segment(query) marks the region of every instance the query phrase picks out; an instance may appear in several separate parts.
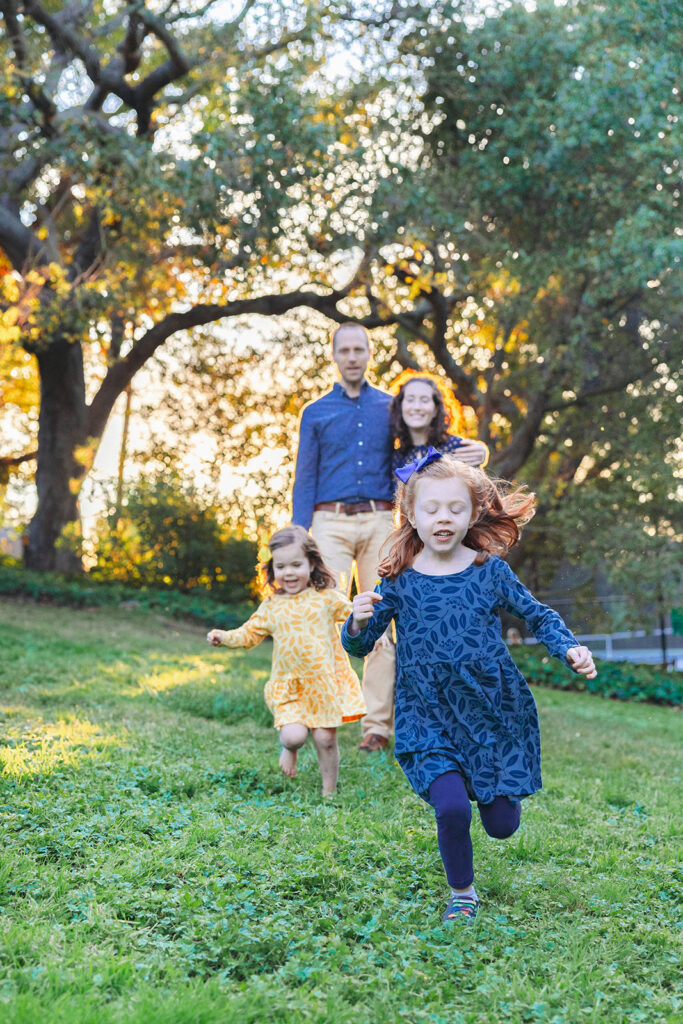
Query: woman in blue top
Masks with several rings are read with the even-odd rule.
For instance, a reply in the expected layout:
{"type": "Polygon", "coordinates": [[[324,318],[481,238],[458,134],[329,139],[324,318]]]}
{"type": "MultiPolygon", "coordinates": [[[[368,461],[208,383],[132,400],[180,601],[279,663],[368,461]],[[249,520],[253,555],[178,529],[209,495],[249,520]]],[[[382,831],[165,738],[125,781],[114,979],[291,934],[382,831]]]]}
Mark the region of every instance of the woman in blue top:
{"type": "Polygon", "coordinates": [[[394,443],[392,466],[393,471],[425,455],[429,446],[433,446],[443,454],[450,454],[464,463],[477,466],[485,464],[488,458],[488,449],[483,442],[466,439],[460,435],[465,424],[460,404],[455,397],[429,374],[405,371],[394,384],[397,389],[390,406],[390,428],[394,443]]]}
{"type": "Polygon", "coordinates": [[[377,591],[358,594],[341,636],[344,648],[358,657],[369,652],[393,618],[397,635],[397,668],[395,702],[395,754],[413,789],[435,808],[439,847],[452,895],[443,920],[474,917],[480,902],[475,891],[470,833],[471,799],[477,802],[484,829],[493,837],[506,838],[518,829],[521,813],[520,799],[541,788],[539,724],[534,699],[502,639],[498,610],[504,608],[521,618],[553,655],[590,679],[596,674],[590,650],[579,645],[557,613],[536,601],[501,558],[519,538],[520,527],[534,515],[534,496],[522,488],[507,493],[478,470],[430,448],[426,456],[396,473],[405,482],[399,493],[399,526],[389,538],[389,553],[378,569],[381,580],[377,591]]]}

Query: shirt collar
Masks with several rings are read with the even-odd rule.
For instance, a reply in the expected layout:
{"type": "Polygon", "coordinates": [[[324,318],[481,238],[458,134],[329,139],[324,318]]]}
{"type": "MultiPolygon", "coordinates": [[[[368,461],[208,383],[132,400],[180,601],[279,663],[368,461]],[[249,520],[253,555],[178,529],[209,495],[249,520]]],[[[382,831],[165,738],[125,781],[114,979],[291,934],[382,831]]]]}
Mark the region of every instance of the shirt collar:
{"type": "MultiPolygon", "coordinates": [[[[347,392],[343,385],[340,381],[336,381],[333,386],[333,390],[342,395],[349,397],[347,392]]],[[[366,378],[364,376],[361,386],[361,393],[365,391],[370,388],[370,386],[366,378]]]]}

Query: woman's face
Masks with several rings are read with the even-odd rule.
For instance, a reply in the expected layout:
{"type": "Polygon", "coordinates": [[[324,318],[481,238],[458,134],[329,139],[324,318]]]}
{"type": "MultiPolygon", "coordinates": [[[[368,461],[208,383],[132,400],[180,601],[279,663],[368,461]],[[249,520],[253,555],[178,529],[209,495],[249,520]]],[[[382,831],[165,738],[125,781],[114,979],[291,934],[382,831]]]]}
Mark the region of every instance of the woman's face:
{"type": "Polygon", "coordinates": [[[418,430],[423,430],[428,427],[436,414],[436,407],[433,390],[430,384],[420,380],[407,383],[403,390],[403,398],[401,410],[403,420],[408,427],[418,430]]]}

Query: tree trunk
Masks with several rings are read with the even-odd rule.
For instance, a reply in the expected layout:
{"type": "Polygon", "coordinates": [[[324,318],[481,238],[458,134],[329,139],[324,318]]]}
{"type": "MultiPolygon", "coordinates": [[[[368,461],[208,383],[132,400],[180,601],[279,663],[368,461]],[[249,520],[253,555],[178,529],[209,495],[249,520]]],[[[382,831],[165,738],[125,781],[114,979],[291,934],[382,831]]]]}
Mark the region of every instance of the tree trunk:
{"type": "Polygon", "coordinates": [[[64,528],[72,523],[79,527],[78,491],[86,468],[76,460],[76,450],[86,442],[86,408],[82,349],[79,343],[70,343],[60,339],[51,342],[37,353],[40,378],[40,406],[36,479],[39,505],[29,527],[25,561],[26,567],[44,571],[78,572],[82,569],[80,553],[69,546],[57,544],[64,528]]]}

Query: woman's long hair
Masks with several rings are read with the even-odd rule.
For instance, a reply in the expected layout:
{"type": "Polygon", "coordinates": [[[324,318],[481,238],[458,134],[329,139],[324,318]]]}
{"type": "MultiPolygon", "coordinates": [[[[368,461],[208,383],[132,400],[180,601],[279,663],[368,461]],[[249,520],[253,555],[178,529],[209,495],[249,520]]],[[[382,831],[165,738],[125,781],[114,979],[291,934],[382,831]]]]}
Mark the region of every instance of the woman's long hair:
{"type": "Polygon", "coordinates": [[[402,453],[406,453],[414,447],[408,426],[404,423],[402,410],[406,387],[413,382],[424,383],[430,387],[435,405],[435,414],[430,423],[427,444],[438,448],[443,445],[451,433],[461,433],[463,426],[462,408],[456,398],[450,393],[445,394],[435,379],[428,374],[411,372],[398,378],[400,383],[391,403],[390,410],[390,428],[396,449],[402,453]]]}
{"type": "Polygon", "coordinates": [[[275,582],[273,564],[273,553],[278,549],[294,543],[300,546],[311,567],[310,583],[317,591],[336,587],[335,577],[325,564],[320,551],[314,539],[303,527],[296,525],[290,525],[275,532],[271,537],[267,545],[271,553],[270,558],[260,563],[259,568],[259,575],[261,590],[265,593],[278,593],[280,589],[275,582]]]}
{"type": "Polygon", "coordinates": [[[522,486],[509,490],[510,485],[503,481],[490,479],[481,470],[445,455],[411,476],[399,489],[397,497],[397,509],[398,525],[384,544],[388,552],[379,565],[378,576],[393,579],[411,565],[424,544],[410,521],[414,516],[417,487],[422,479],[445,479],[454,477],[462,480],[468,490],[472,504],[473,520],[462,543],[477,553],[475,564],[481,564],[491,554],[504,556],[519,539],[522,527],[533,517],[535,510],[535,495],[522,486]]]}

